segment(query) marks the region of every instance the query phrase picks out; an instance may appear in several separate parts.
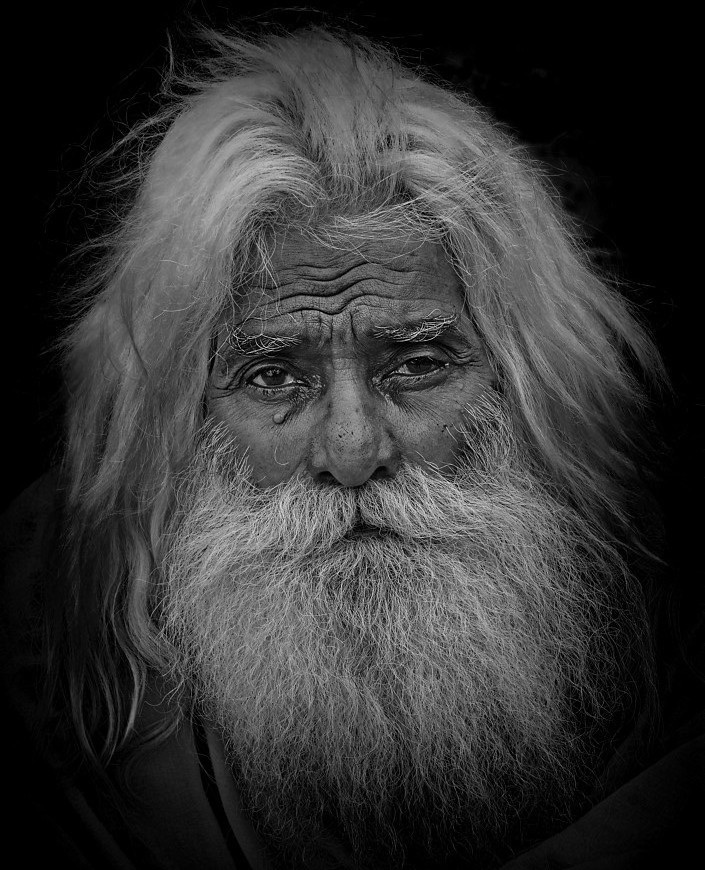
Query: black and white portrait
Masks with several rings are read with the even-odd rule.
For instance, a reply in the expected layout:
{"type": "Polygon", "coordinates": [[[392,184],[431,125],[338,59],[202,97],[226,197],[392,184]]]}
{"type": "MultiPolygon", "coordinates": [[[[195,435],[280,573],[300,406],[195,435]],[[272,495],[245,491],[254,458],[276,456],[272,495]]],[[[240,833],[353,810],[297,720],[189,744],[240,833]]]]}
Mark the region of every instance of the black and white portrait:
{"type": "Polygon", "coordinates": [[[669,154],[663,97],[666,35],[589,25],[490,26],[467,10],[378,8],[366,1],[317,9],[203,2],[50,12],[39,25],[32,69],[21,89],[14,146],[26,164],[21,226],[5,329],[10,383],[3,524],[2,654],[9,841],[27,866],[138,870],[461,870],[626,870],[688,866],[702,808],[702,578],[694,564],[702,523],[697,437],[691,291],[678,281],[667,229],[679,211],[664,205],[664,177],[681,171],[669,154]]]}

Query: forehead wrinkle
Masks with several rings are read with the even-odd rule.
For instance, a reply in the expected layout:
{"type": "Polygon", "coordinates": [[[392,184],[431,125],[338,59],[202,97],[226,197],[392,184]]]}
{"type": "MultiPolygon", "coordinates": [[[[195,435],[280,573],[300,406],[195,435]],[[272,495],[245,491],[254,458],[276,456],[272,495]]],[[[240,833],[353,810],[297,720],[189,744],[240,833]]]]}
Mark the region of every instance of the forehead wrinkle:
{"type": "Polygon", "coordinates": [[[256,316],[263,323],[278,317],[287,317],[293,320],[303,315],[306,320],[313,317],[336,316],[343,313],[346,309],[360,307],[388,307],[399,301],[399,296],[385,287],[375,286],[374,291],[355,285],[341,296],[312,297],[306,294],[294,293],[280,297],[271,303],[271,307],[264,307],[256,316]]]}
{"type": "Polygon", "coordinates": [[[364,251],[360,248],[340,250],[331,250],[324,245],[314,244],[314,240],[306,239],[303,243],[292,240],[293,244],[282,243],[271,259],[269,275],[271,279],[259,287],[267,292],[281,294],[286,289],[291,292],[325,297],[339,294],[355,284],[368,279],[378,284],[388,284],[396,287],[408,284],[413,285],[428,280],[433,281],[437,276],[436,266],[438,255],[434,248],[429,253],[422,243],[410,248],[401,240],[385,245],[366,245],[364,251]]]}
{"type": "MultiPolygon", "coordinates": [[[[307,271],[311,272],[310,278],[311,282],[324,281],[334,281],[343,278],[348,274],[356,270],[369,270],[408,275],[423,271],[418,268],[418,264],[415,259],[412,265],[406,265],[394,266],[389,263],[373,260],[363,259],[351,265],[347,263],[343,266],[338,264],[328,265],[323,265],[311,263],[294,263],[290,265],[279,267],[276,271],[276,275],[280,278],[293,273],[294,279],[307,271]]],[[[263,285],[268,288],[276,284],[276,277],[272,274],[273,284],[263,285]]]]}
{"type": "MultiPolygon", "coordinates": [[[[392,288],[389,284],[373,281],[371,286],[359,282],[337,295],[312,295],[295,291],[268,297],[264,293],[254,300],[250,299],[246,307],[240,307],[240,325],[244,327],[249,323],[254,323],[257,330],[264,331],[266,324],[281,318],[286,318],[295,323],[302,318],[310,321],[311,319],[338,315],[351,306],[380,307],[392,307],[400,301],[408,302],[418,298],[414,291],[419,289],[405,284],[401,287],[409,289],[400,296],[398,287],[392,288]]],[[[286,333],[286,327],[282,331],[286,333]]]]}
{"type": "Polygon", "coordinates": [[[291,278],[283,277],[278,272],[276,284],[262,288],[266,292],[276,294],[279,302],[295,296],[308,296],[323,299],[336,297],[362,284],[368,284],[378,289],[386,285],[395,287],[413,286],[421,280],[431,280],[431,276],[415,269],[382,269],[375,265],[370,268],[354,267],[332,277],[312,277],[293,269],[291,278]]]}
{"type": "MultiPolygon", "coordinates": [[[[359,260],[355,263],[328,264],[324,265],[317,263],[293,263],[280,267],[272,274],[273,284],[277,279],[275,275],[281,278],[293,273],[294,279],[299,275],[309,272],[311,281],[336,281],[357,269],[397,273],[407,275],[419,271],[417,260],[410,265],[394,266],[389,263],[382,263],[375,260],[359,260]]],[[[266,287],[273,286],[266,283],[266,287]]]]}
{"type": "MultiPolygon", "coordinates": [[[[457,274],[450,274],[447,261],[439,262],[440,256],[435,248],[428,252],[418,249],[404,261],[395,256],[393,264],[378,251],[372,251],[371,258],[348,252],[343,256],[323,259],[322,265],[316,265],[316,252],[309,249],[290,251],[273,258],[270,276],[272,281],[241,289],[238,319],[230,341],[233,352],[258,353],[276,352],[303,343],[309,345],[327,341],[322,334],[332,330],[342,336],[341,325],[334,322],[348,309],[350,315],[348,328],[343,330],[353,337],[400,342],[432,341],[444,332],[450,333],[457,320],[456,304],[436,306],[444,298],[460,290],[457,274]]],[[[462,337],[456,328],[456,338],[462,337]]]]}

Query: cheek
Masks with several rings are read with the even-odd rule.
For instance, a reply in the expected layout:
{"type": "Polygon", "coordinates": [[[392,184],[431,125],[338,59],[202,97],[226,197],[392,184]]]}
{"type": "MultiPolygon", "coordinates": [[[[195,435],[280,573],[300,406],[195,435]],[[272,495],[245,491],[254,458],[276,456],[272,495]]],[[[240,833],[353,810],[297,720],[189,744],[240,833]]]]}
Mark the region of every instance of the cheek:
{"type": "Polygon", "coordinates": [[[442,466],[455,465],[461,457],[464,441],[462,433],[466,412],[483,395],[493,387],[491,373],[487,370],[458,381],[450,389],[436,393],[431,396],[411,400],[396,420],[398,444],[407,462],[426,463],[442,466]]]}
{"type": "Polygon", "coordinates": [[[461,413],[456,414],[435,414],[429,417],[419,416],[400,427],[397,434],[397,442],[406,461],[412,463],[432,464],[439,466],[453,465],[460,455],[461,440],[457,430],[461,423],[461,413]]]}
{"type": "Polygon", "coordinates": [[[236,409],[226,400],[215,400],[210,403],[209,415],[214,421],[225,424],[235,443],[237,456],[246,457],[252,473],[252,479],[256,485],[264,487],[275,485],[289,479],[304,461],[306,440],[302,437],[300,431],[295,438],[287,424],[276,422],[277,408],[267,409],[263,414],[247,415],[236,413],[236,409]]]}
{"type": "Polygon", "coordinates": [[[276,485],[289,479],[301,465],[302,457],[296,447],[284,439],[277,439],[263,440],[252,445],[248,454],[254,482],[257,486],[268,487],[276,485]]]}

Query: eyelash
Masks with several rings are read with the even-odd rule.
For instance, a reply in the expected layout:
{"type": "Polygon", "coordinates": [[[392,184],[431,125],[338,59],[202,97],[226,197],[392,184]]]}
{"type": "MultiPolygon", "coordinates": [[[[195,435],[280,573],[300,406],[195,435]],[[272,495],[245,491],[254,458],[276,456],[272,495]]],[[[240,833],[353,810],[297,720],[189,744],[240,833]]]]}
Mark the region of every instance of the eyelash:
{"type": "MultiPolygon", "coordinates": [[[[298,383],[287,384],[276,387],[266,387],[254,384],[252,380],[264,372],[271,370],[278,370],[293,377],[296,376],[283,365],[277,364],[270,364],[258,368],[253,371],[244,379],[244,383],[249,389],[253,389],[265,397],[270,397],[293,391],[297,388],[305,388],[304,384],[298,383]]],[[[397,369],[409,364],[418,360],[427,360],[436,364],[432,370],[424,374],[416,375],[396,375],[406,381],[416,383],[431,377],[449,366],[451,362],[426,354],[406,358],[398,364],[397,369]]],[[[396,373],[395,369],[385,377],[390,377],[396,373]]]]}

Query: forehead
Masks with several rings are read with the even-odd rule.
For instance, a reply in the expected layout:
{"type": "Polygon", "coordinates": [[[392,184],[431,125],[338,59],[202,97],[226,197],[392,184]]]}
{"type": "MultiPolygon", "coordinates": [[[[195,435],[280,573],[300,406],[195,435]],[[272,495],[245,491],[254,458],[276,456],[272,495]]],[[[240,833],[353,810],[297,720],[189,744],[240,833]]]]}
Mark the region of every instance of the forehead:
{"type": "Polygon", "coordinates": [[[320,319],[348,313],[353,319],[383,318],[385,314],[420,316],[460,314],[463,302],[460,282],[442,246],[436,243],[396,239],[349,242],[333,247],[297,233],[290,233],[277,243],[270,260],[270,267],[262,286],[249,288],[240,296],[236,309],[236,324],[248,332],[294,319],[303,325],[321,323],[320,319]]]}

